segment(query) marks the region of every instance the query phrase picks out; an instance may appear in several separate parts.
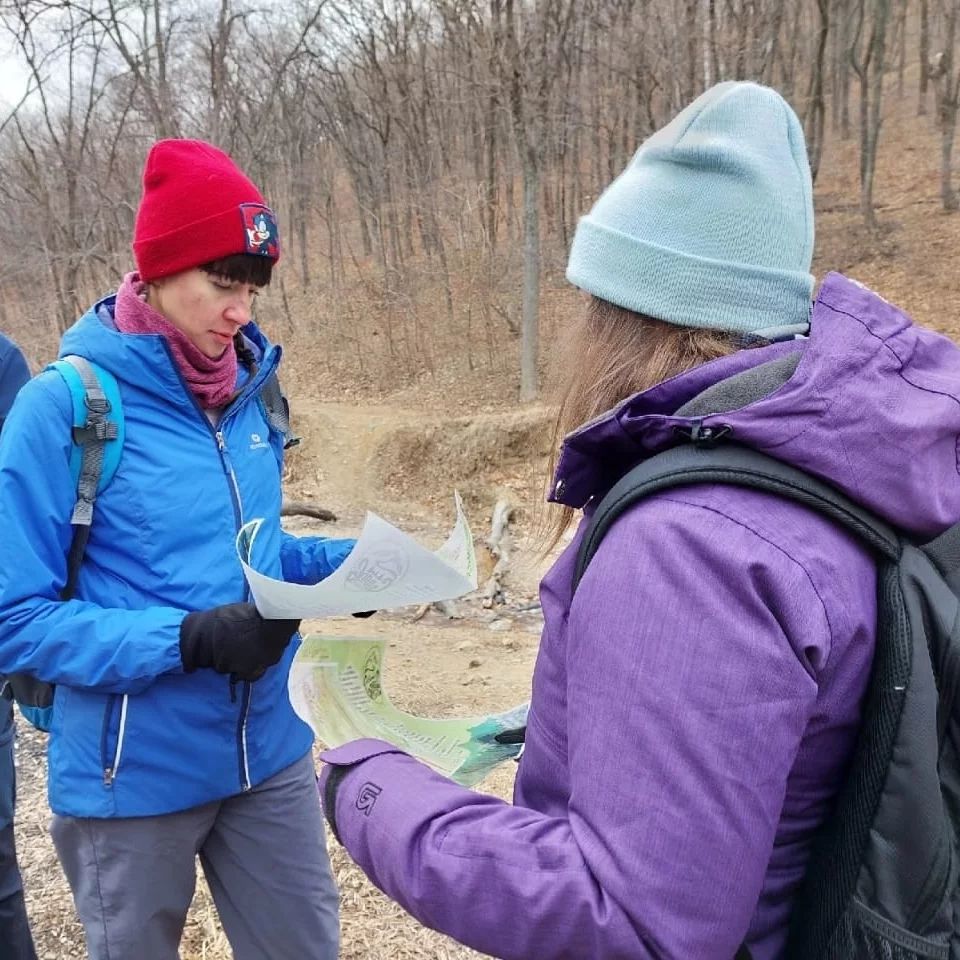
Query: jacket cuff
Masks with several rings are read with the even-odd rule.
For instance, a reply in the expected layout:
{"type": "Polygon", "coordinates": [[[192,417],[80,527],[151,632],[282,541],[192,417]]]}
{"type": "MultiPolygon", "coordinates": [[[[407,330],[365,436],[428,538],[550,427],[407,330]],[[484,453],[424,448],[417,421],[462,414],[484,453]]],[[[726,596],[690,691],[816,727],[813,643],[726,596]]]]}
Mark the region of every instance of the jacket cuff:
{"type": "MultiPolygon", "coordinates": [[[[341,784],[355,767],[369,759],[387,754],[404,754],[399,748],[385,741],[373,739],[362,739],[349,742],[338,747],[324,751],[320,754],[320,758],[325,764],[318,781],[322,809],[332,832],[337,842],[343,844],[338,826],[336,809],[337,795],[341,784]]],[[[373,801],[369,796],[365,801],[362,790],[357,799],[357,805],[373,801]]]]}
{"type": "Polygon", "coordinates": [[[320,759],[325,763],[337,766],[351,766],[373,757],[388,753],[405,753],[402,749],[386,741],[372,738],[364,738],[351,741],[335,748],[328,749],[320,753],[320,759]]]}

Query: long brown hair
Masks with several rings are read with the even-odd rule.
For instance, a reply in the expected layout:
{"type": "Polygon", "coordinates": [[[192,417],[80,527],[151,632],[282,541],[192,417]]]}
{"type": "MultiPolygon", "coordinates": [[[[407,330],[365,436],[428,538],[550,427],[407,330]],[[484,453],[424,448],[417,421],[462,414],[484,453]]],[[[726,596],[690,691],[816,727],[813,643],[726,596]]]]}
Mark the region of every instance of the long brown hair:
{"type": "MultiPolygon", "coordinates": [[[[554,376],[558,410],[553,429],[547,484],[551,486],[562,440],[570,432],[633,394],[647,389],[688,369],[736,351],[741,345],[735,335],[719,331],[679,326],[640,314],[592,296],[586,308],[564,338],[554,376]]],[[[545,554],[554,548],[572,522],[576,511],[563,505],[546,519],[543,541],[545,554]]]]}

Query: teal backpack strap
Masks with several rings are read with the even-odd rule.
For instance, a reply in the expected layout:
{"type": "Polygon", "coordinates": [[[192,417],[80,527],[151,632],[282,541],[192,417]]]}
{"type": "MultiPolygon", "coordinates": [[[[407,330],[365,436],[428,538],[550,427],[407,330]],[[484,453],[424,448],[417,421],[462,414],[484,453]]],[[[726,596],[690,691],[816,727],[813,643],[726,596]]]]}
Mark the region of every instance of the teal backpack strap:
{"type": "MultiPolygon", "coordinates": [[[[74,530],[67,562],[67,581],[60,595],[65,601],[73,595],[89,534],[96,497],[112,479],[120,460],[124,435],[124,423],[118,385],[111,373],[83,358],[70,355],[50,365],[65,381],[70,391],[72,406],[72,447],[69,465],[78,495],[71,518],[74,530]]],[[[5,678],[15,701],[24,717],[41,731],[49,731],[52,723],[54,691],[52,685],[24,673],[5,678]]]]}
{"type": "Polygon", "coordinates": [[[49,365],[63,377],[70,390],[73,406],[71,470],[76,486],[77,495],[71,519],[74,530],[68,561],[68,577],[60,598],[69,599],[73,594],[89,534],[96,499],[115,474],[121,456],[124,437],[124,423],[119,388],[115,378],[108,371],[80,356],[67,356],[49,365]]]}
{"type": "Polygon", "coordinates": [[[289,413],[289,403],[281,388],[277,374],[273,372],[266,380],[261,388],[260,397],[267,420],[271,428],[279,433],[283,438],[283,447],[286,449],[298,445],[302,439],[292,434],[290,426],[289,413]]]}

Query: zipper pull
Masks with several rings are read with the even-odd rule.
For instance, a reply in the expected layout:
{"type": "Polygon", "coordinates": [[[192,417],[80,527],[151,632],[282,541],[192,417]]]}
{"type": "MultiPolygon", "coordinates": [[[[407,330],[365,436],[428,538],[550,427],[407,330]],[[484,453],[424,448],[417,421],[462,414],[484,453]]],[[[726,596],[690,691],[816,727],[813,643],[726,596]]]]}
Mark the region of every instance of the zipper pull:
{"type": "Polygon", "coordinates": [[[231,461],[224,434],[219,429],[215,433],[216,442],[225,474],[230,477],[232,482],[233,470],[231,461]]]}
{"type": "Polygon", "coordinates": [[[103,785],[108,788],[112,786],[114,771],[112,767],[108,767],[104,769],[103,781],[103,785]]]}

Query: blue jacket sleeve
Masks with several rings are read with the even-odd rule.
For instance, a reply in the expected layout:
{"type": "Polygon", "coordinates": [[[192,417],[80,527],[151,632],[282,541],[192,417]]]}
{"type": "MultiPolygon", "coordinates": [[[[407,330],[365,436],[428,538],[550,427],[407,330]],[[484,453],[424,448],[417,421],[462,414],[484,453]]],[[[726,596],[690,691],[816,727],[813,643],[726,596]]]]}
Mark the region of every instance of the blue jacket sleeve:
{"type": "Polygon", "coordinates": [[[27,673],[45,681],[115,693],[137,693],[162,674],[183,670],[179,652],[179,627],[187,611],[156,606],[139,610],[107,608],[78,599],[62,601],[58,598],[67,578],[67,555],[72,537],[70,518],[76,495],[69,464],[72,418],[69,390],[56,373],[32,379],[21,391],[6,422],[0,443],[0,608],[0,673],[27,673]]]}
{"type": "Polygon", "coordinates": [[[0,427],[8,415],[16,395],[20,389],[30,378],[29,368],[21,351],[15,344],[5,338],[0,337],[0,427]]]}
{"type": "Polygon", "coordinates": [[[284,579],[289,582],[311,585],[327,577],[341,565],[353,548],[356,539],[337,539],[318,537],[299,537],[283,532],[281,547],[281,561],[284,579]]]}

